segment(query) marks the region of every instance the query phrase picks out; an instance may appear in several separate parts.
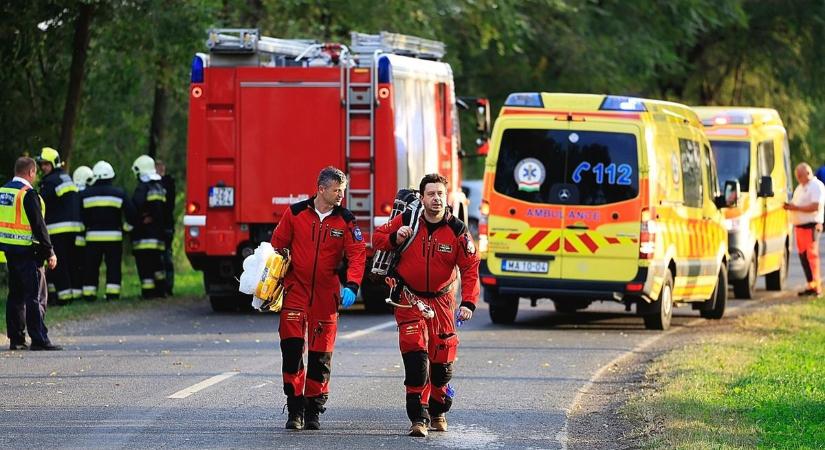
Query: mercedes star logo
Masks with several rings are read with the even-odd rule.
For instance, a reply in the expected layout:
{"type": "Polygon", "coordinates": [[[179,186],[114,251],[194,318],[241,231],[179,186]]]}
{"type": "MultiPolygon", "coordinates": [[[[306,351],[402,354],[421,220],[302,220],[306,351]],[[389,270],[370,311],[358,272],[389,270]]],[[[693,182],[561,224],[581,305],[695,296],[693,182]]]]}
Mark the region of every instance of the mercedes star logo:
{"type": "Polygon", "coordinates": [[[569,199],[571,194],[569,190],[565,188],[559,191],[559,199],[563,201],[565,201],[569,199]]]}

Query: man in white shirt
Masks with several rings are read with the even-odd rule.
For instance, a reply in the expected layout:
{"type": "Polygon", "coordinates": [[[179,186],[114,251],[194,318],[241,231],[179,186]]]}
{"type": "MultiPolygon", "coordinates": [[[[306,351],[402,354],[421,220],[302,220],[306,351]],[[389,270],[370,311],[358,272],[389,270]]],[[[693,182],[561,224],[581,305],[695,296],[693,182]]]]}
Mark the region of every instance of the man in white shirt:
{"type": "Polygon", "coordinates": [[[798,293],[801,296],[822,296],[820,277],[819,238],[822,231],[822,225],[825,214],[825,185],[814,176],[811,166],[806,163],[801,163],[795,168],[795,173],[798,183],[790,203],[785,203],[785,209],[790,211],[795,230],[796,241],[801,263],[808,283],[806,289],[798,293]]]}

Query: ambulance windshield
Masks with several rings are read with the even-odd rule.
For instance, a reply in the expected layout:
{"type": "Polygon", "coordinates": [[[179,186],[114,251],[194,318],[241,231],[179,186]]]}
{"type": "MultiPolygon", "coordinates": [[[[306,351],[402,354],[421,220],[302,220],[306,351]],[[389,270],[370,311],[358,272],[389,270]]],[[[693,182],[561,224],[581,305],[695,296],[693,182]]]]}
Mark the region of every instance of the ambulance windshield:
{"type": "Polygon", "coordinates": [[[750,156],[750,141],[711,141],[711,145],[713,149],[714,158],[716,162],[719,182],[719,189],[724,191],[724,184],[725,180],[738,180],[740,185],[741,192],[749,192],[750,156]]]}
{"type": "Polygon", "coordinates": [[[638,197],[638,157],[636,137],[632,134],[594,131],[527,129],[509,129],[504,131],[499,152],[494,187],[497,192],[526,202],[552,204],[600,205],[618,202],[638,197]]]}

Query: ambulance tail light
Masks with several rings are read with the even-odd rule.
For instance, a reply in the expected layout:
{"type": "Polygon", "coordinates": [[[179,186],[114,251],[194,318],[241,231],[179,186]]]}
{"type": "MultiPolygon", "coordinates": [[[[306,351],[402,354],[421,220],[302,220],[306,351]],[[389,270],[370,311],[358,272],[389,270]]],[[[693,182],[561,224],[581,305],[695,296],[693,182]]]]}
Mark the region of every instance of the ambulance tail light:
{"type": "Polygon", "coordinates": [[[485,217],[489,216],[490,209],[489,202],[485,200],[482,200],[479,209],[481,215],[485,217]]]}
{"type": "Polygon", "coordinates": [[[483,285],[488,286],[493,286],[497,285],[497,280],[495,277],[491,276],[482,276],[480,281],[483,285]]]}
{"type": "Polygon", "coordinates": [[[641,212],[640,244],[639,251],[639,259],[648,260],[653,259],[654,255],[657,229],[657,224],[655,220],[653,220],[654,214],[650,209],[645,208],[641,212]]]}
{"type": "Polygon", "coordinates": [[[479,223],[478,228],[478,249],[479,253],[484,254],[488,251],[488,225],[483,217],[479,223]]]}

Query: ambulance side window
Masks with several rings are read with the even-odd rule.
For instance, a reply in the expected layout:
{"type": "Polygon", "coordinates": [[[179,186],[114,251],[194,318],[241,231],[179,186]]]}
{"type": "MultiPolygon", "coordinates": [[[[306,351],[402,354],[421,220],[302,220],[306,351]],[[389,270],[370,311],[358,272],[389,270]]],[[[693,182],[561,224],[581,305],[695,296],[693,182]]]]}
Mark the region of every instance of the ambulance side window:
{"type": "Polygon", "coordinates": [[[772,140],[767,140],[758,144],[757,149],[757,156],[758,178],[765,176],[771,176],[775,163],[774,148],[774,144],[772,140]]]}
{"type": "Polygon", "coordinates": [[[690,207],[701,207],[703,199],[702,173],[700,151],[701,145],[697,142],[692,140],[679,138],[679,141],[683,181],[684,201],[684,205],[690,207]]]}
{"type": "Polygon", "coordinates": [[[719,195],[719,184],[715,164],[715,159],[713,156],[713,151],[709,146],[705,145],[703,147],[703,157],[705,164],[705,168],[708,182],[709,196],[712,199],[719,195]]]}

